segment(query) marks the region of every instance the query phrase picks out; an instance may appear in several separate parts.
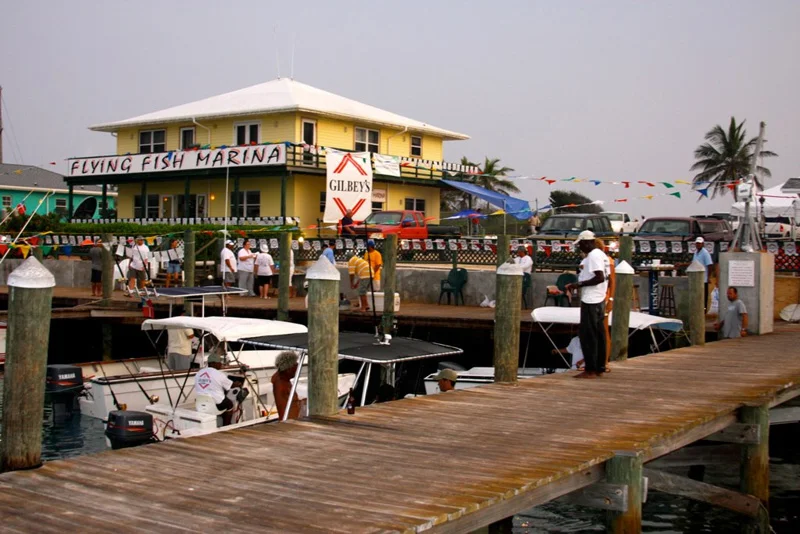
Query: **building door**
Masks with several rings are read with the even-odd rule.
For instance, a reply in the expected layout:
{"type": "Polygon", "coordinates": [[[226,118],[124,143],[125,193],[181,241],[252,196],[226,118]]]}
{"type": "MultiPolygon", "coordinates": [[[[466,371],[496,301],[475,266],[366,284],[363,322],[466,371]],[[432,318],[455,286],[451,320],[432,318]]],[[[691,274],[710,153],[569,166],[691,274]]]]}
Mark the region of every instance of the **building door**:
{"type": "Polygon", "coordinates": [[[304,146],[303,165],[314,165],[316,160],[315,155],[317,154],[316,121],[306,119],[302,119],[302,143],[307,146],[304,146]]]}
{"type": "Polygon", "coordinates": [[[160,218],[164,219],[167,218],[174,218],[174,203],[175,205],[174,199],[172,195],[166,195],[161,197],[160,214],[160,218]]]}
{"type": "Polygon", "coordinates": [[[204,193],[196,196],[195,209],[195,218],[204,218],[208,217],[207,202],[207,197],[204,193]]]}

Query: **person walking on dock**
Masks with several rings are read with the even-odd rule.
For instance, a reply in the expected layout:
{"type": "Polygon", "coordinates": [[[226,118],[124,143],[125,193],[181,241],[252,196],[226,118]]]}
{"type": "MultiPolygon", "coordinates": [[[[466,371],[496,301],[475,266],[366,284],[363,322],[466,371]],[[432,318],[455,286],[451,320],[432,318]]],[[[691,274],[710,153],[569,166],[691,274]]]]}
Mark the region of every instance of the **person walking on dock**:
{"type": "Polygon", "coordinates": [[[235,256],[233,252],[234,242],[230,240],[226,240],[220,255],[221,259],[220,266],[224,286],[230,288],[236,280],[237,264],[235,256]]]}
{"type": "Polygon", "coordinates": [[[269,249],[266,243],[260,244],[260,251],[257,255],[254,264],[254,274],[259,291],[260,298],[265,299],[269,298],[270,281],[273,274],[274,261],[272,257],[269,253],[269,249]]]}
{"type": "Polygon", "coordinates": [[[370,267],[372,280],[372,291],[380,291],[381,269],[383,264],[382,259],[382,255],[375,249],[375,241],[370,238],[367,242],[367,250],[364,255],[364,259],[368,262],[370,267]]]}
{"type": "Polygon", "coordinates": [[[569,291],[575,288],[582,288],[579,336],[585,363],[585,371],[575,377],[582,378],[593,378],[601,376],[605,372],[606,352],[606,337],[604,323],[607,287],[606,256],[602,251],[596,248],[594,233],[588,230],[581,233],[575,243],[586,256],[581,263],[581,269],[578,282],[566,286],[569,291]]]}
{"type": "Polygon", "coordinates": [[[252,252],[250,241],[246,239],[243,244],[243,247],[239,250],[237,255],[238,261],[237,267],[238,273],[238,288],[247,290],[246,296],[256,296],[253,290],[254,282],[254,261],[257,255],[252,252]]]}
{"type": "Polygon", "coordinates": [[[361,311],[369,311],[367,296],[369,290],[370,280],[370,267],[367,261],[354,253],[350,251],[347,264],[350,281],[350,285],[352,289],[357,289],[361,311]]]}
{"type": "Polygon", "coordinates": [[[145,269],[149,268],[150,249],[144,242],[143,236],[137,236],[134,244],[130,249],[130,262],[128,274],[129,283],[128,290],[129,297],[134,290],[144,289],[148,278],[145,269]]]}
{"type": "Polygon", "coordinates": [[[178,256],[178,240],[173,237],[170,241],[169,248],[167,252],[168,261],[167,266],[167,271],[165,287],[169,288],[173,279],[176,286],[177,286],[182,270],[181,260],[178,256]]]}
{"type": "Polygon", "coordinates": [[[695,252],[694,250],[692,261],[696,261],[705,267],[704,278],[704,310],[708,311],[708,296],[709,276],[714,265],[710,254],[706,248],[705,250],[704,237],[698,237],[695,241],[695,252]]]}
{"type": "Polygon", "coordinates": [[[719,332],[720,338],[739,338],[747,335],[748,320],[748,316],[745,305],[738,297],[738,289],[730,286],[727,290],[727,297],[729,302],[727,307],[716,326],[719,332]]]}
{"type": "MultiPolygon", "coordinates": [[[[276,407],[280,419],[283,420],[287,409],[292,389],[292,381],[297,373],[298,363],[298,355],[292,351],[283,351],[276,358],[275,363],[277,370],[273,375],[271,380],[276,407]]],[[[301,411],[300,401],[295,391],[293,398],[292,396],[287,419],[299,419],[301,411]]]]}
{"type": "Polygon", "coordinates": [[[89,252],[91,263],[91,278],[92,296],[99,297],[103,297],[102,286],[102,251],[103,245],[101,240],[97,239],[89,252]]]}

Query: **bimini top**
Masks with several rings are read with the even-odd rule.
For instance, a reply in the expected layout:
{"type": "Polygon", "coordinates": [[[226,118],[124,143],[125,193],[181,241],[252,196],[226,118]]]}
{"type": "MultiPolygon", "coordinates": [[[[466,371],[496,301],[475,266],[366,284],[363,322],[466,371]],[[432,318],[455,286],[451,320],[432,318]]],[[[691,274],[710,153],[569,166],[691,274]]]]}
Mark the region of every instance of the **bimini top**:
{"type": "MultiPolygon", "coordinates": [[[[580,308],[562,307],[551,306],[536,308],[530,313],[535,322],[544,323],[569,324],[576,325],[580,324],[580,308]]],[[[683,329],[683,324],[680,319],[655,316],[638,312],[630,312],[630,316],[629,329],[640,330],[648,328],[655,328],[677,332],[683,329]]],[[[613,311],[609,317],[609,324],[613,323],[613,311]]]]}
{"type": "MultiPolygon", "coordinates": [[[[379,344],[375,336],[367,333],[339,332],[339,358],[371,363],[377,363],[382,364],[462,354],[463,350],[455,347],[409,338],[396,337],[391,339],[390,345],[379,344]]],[[[270,349],[307,351],[308,347],[308,333],[299,334],[254,338],[243,340],[243,342],[270,349]]]]}
{"type": "Polygon", "coordinates": [[[181,298],[198,297],[219,295],[228,294],[239,294],[246,293],[247,289],[235,288],[228,288],[224,286],[201,286],[197,287],[185,287],[163,288],[158,288],[158,295],[170,298],[181,298]]]}
{"type": "Polygon", "coordinates": [[[308,331],[306,326],[294,323],[272,320],[231,317],[200,317],[179,316],[163,319],[147,319],[142,324],[142,331],[159,330],[182,329],[190,328],[207,332],[215,336],[221,342],[234,342],[247,338],[275,336],[284,336],[290,334],[302,334],[308,331]]]}

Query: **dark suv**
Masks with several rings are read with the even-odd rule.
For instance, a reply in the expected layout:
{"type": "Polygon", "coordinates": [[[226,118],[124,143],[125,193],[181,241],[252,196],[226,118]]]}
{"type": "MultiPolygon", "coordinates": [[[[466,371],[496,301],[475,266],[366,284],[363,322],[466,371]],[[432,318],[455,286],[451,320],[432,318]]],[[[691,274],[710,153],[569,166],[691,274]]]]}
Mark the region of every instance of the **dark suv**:
{"type": "Polygon", "coordinates": [[[556,214],[547,218],[539,229],[537,237],[549,236],[558,237],[567,237],[576,238],[583,230],[589,230],[593,232],[598,236],[613,236],[615,233],[607,216],[596,214],[556,214]]]}
{"type": "Polygon", "coordinates": [[[691,241],[700,236],[709,241],[731,241],[733,237],[733,232],[728,221],[716,218],[678,217],[657,217],[646,219],[642,224],[637,234],[637,239],[645,239],[664,238],[672,240],[691,241]]]}

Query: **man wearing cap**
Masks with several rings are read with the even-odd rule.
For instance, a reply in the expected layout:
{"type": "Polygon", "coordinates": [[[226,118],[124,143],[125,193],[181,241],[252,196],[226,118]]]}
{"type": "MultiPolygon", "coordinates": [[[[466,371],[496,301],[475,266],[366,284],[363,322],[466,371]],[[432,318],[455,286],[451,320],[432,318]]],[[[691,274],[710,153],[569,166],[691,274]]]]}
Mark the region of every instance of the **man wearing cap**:
{"type": "Polygon", "coordinates": [[[458,377],[458,375],[456,371],[452,369],[441,369],[434,377],[437,381],[440,392],[446,392],[454,390],[458,377]]]}
{"type": "Polygon", "coordinates": [[[369,239],[367,243],[367,250],[364,255],[364,259],[368,262],[370,267],[372,280],[372,287],[375,292],[380,291],[380,286],[382,262],[382,256],[375,248],[375,240],[369,239]]]}
{"type": "Polygon", "coordinates": [[[330,242],[323,242],[322,246],[323,248],[322,252],[322,256],[326,258],[334,265],[336,265],[335,254],[334,256],[335,241],[331,240],[330,242]]]}
{"type": "Polygon", "coordinates": [[[607,286],[606,257],[604,253],[595,247],[595,234],[589,230],[581,232],[575,243],[586,256],[582,261],[578,283],[567,284],[567,290],[581,288],[581,305],[579,335],[580,343],[585,363],[585,371],[575,377],[579,378],[595,378],[601,376],[605,372],[606,352],[606,345],[604,321],[605,305],[607,286]]]}
{"type": "Polygon", "coordinates": [[[708,295],[709,275],[713,266],[713,261],[710,254],[704,245],[704,237],[698,237],[695,241],[695,249],[692,260],[697,262],[704,266],[704,309],[708,310],[708,295]]]}
{"type": "Polygon", "coordinates": [[[357,289],[360,302],[360,309],[367,312],[369,309],[366,295],[369,290],[370,284],[370,267],[368,262],[353,252],[348,252],[348,271],[350,279],[350,284],[352,289],[357,289]]]}
{"type": "Polygon", "coordinates": [[[517,250],[517,255],[514,259],[515,263],[521,266],[523,272],[530,275],[532,274],[533,262],[531,256],[527,255],[527,250],[525,246],[519,246],[517,250]]]}
{"type": "Polygon", "coordinates": [[[259,296],[263,299],[268,299],[271,278],[273,274],[274,261],[269,253],[268,244],[264,243],[260,245],[260,252],[257,254],[254,265],[254,275],[256,278],[256,283],[259,288],[259,296]]]}
{"type": "Polygon", "coordinates": [[[129,288],[128,296],[131,296],[132,291],[137,290],[137,285],[139,282],[143,290],[147,279],[147,275],[145,269],[149,268],[149,261],[150,251],[142,236],[137,236],[134,245],[129,249],[130,253],[130,262],[128,274],[129,283],[128,290],[129,288]]]}
{"type": "Polygon", "coordinates": [[[224,425],[230,424],[231,416],[230,411],[233,407],[233,401],[225,395],[234,385],[230,378],[219,370],[222,366],[222,361],[220,355],[216,352],[212,352],[209,356],[207,361],[208,367],[204,368],[197,372],[194,385],[195,397],[206,396],[211,397],[218,410],[224,411],[223,420],[224,425]]]}
{"type": "Polygon", "coordinates": [[[223,285],[228,288],[230,288],[236,280],[237,265],[236,258],[233,252],[234,242],[230,240],[226,240],[225,245],[221,252],[221,260],[220,264],[223,281],[223,285]]]}
{"type": "Polygon", "coordinates": [[[251,245],[249,240],[245,240],[242,247],[238,252],[237,256],[238,260],[237,266],[238,276],[238,288],[247,290],[247,296],[256,296],[253,291],[254,275],[254,261],[256,256],[251,250],[251,245]]]}

